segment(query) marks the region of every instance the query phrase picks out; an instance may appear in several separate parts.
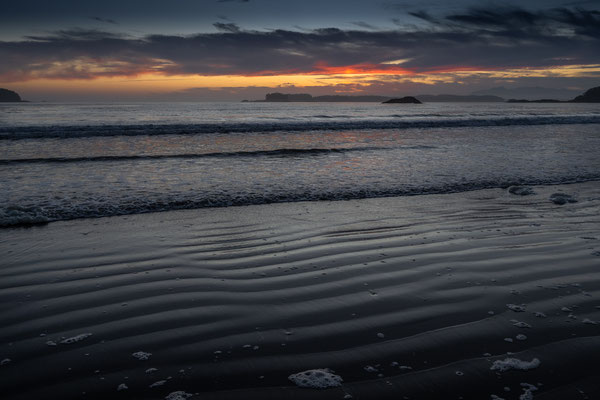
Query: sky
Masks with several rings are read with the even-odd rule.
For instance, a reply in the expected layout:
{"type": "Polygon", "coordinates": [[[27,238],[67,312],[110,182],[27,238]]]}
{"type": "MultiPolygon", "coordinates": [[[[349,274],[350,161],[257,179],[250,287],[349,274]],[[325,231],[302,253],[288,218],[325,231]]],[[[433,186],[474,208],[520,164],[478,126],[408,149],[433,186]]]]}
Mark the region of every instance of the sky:
{"type": "Polygon", "coordinates": [[[520,0],[489,1],[395,0],[384,1],[328,0],[129,0],[78,1],[68,0],[31,0],[4,4],[0,16],[0,86],[19,92],[23,98],[34,101],[102,101],[107,100],[190,101],[259,99],[269,92],[359,95],[467,94],[491,88],[545,87],[576,93],[600,84],[600,1],[520,0]]]}

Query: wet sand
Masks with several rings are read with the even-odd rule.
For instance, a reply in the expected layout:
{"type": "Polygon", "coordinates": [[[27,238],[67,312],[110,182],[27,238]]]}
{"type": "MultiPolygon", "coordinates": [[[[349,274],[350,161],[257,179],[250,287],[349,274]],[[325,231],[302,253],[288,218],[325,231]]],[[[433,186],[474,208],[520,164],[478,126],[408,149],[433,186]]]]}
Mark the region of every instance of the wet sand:
{"type": "Polygon", "coordinates": [[[536,195],[520,196],[498,189],[453,194],[327,202],[310,202],[194,210],[52,223],[44,226],[0,230],[1,267],[0,272],[0,392],[7,399],[80,398],[173,399],[191,394],[190,399],[406,399],[490,399],[491,395],[514,400],[530,391],[535,399],[600,399],[600,249],[600,183],[534,187],[536,195]],[[298,388],[287,376],[314,368],[329,368],[344,380],[341,386],[323,390],[298,388]],[[492,371],[495,360],[540,360],[539,366],[528,370],[492,371]],[[561,191],[575,196],[579,202],[557,205],[549,201],[550,194],[561,191]]]}

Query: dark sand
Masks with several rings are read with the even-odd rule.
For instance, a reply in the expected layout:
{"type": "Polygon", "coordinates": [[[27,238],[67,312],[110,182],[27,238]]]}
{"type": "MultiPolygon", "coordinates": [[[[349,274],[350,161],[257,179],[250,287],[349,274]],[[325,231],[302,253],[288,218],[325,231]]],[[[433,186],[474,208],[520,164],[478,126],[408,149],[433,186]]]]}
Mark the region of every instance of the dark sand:
{"type": "Polygon", "coordinates": [[[0,361],[0,392],[3,399],[163,399],[176,390],[196,395],[190,399],[430,399],[490,399],[492,394],[507,399],[518,399],[525,392],[520,383],[535,384],[534,399],[600,399],[600,197],[600,183],[590,183],[534,188],[536,195],[518,196],[499,189],[457,194],[208,209],[52,223],[46,226],[0,230],[0,361]],[[297,388],[287,376],[312,368],[330,368],[345,380],[341,387],[322,390],[297,388]],[[533,370],[491,371],[492,362],[510,357],[526,361],[539,358],[541,365],[533,370]],[[580,202],[556,205],[547,199],[557,190],[574,195],[580,202]],[[139,351],[153,354],[144,361],[131,355],[139,351]],[[522,305],[524,312],[511,311],[506,304],[522,305]],[[70,344],[60,341],[91,332],[70,344]],[[531,328],[514,327],[515,321],[526,322],[531,328]]]}

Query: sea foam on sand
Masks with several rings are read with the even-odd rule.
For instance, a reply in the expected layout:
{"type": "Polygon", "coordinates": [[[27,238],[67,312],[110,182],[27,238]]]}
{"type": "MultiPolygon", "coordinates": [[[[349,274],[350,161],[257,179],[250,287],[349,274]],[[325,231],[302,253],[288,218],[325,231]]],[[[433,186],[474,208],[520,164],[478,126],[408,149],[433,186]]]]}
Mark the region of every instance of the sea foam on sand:
{"type": "Polygon", "coordinates": [[[131,354],[131,355],[139,360],[148,360],[152,355],[152,353],[145,352],[141,351],[139,351],[131,354]]]}
{"type": "Polygon", "coordinates": [[[335,372],[326,368],[324,369],[316,369],[308,370],[291,375],[287,378],[300,387],[320,389],[324,389],[332,387],[337,387],[341,386],[343,379],[339,376],[332,373],[335,372]]]}
{"type": "Polygon", "coordinates": [[[507,358],[503,360],[496,360],[489,369],[504,372],[512,369],[521,370],[528,370],[537,368],[541,364],[539,359],[535,358],[531,361],[525,361],[514,358],[507,358]]]}
{"type": "Polygon", "coordinates": [[[185,400],[193,395],[184,391],[174,391],[176,392],[172,392],[165,397],[165,400],[185,400]]]}
{"type": "Polygon", "coordinates": [[[93,333],[82,333],[84,334],[80,334],[73,337],[67,338],[61,341],[60,343],[63,344],[72,344],[83,340],[93,335],[91,334],[93,333]]]}

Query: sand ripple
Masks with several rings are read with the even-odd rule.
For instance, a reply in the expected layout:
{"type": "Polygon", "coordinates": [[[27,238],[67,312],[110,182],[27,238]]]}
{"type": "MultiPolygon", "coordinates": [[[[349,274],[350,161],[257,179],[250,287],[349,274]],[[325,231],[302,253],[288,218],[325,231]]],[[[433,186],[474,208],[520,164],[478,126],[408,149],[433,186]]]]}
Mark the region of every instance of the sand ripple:
{"type": "Polygon", "coordinates": [[[521,392],[520,382],[531,382],[545,398],[568,398],[574,388],[594,393],[594,377],[599,376],[600,325],[591,322],[600,321],[600,257],[600,190],[594,182],[561,187],[577,196],[580,202],[557,207],[546,199],[557,187],[536,187],[534,196],[513,196],[498,189],[459,194],[322,203],[301,203],[178,212],[53,223],[45,227],[0,231],[0,246],[5,256],[0,269],[0,359],[10,359],[0,367],[0,390],[11,398],[44,398],[44,392],[59,398],[105,398],[117,395],[116,387],[128,387],[117,394],[145,398],[163,398],[177,392],[209,398],[343,398],[348,395],[358,398],[435,398],[442,392],[488,399],[493,394],[504,397],[504,386],[510,387],[513,395],[521,392]],[[343,386],[316,392],[295,387],[287,377],[300,371],[330,368],[343,379],[343,386]],[[489,367],[504,359],[541,360],[538,369],[497,374],[489,367]],[[519,329],[517,322],[531,328],[519,329]]]}

